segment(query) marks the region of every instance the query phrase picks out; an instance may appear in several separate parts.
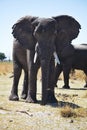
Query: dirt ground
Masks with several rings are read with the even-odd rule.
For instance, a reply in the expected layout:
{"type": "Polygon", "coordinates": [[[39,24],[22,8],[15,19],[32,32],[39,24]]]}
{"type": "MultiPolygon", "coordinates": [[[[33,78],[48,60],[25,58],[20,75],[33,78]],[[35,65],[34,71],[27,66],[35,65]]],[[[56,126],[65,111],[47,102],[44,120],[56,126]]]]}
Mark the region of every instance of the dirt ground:
{"type": "MultiPolygon", "coordinates": [[[[58,103],[54,104],[48,104],[44,106],[42,106],[40,105],[41,97],[41,81],[42,80],[38,79],[37,84],[37,98],[39,102],[35,104],[33,103],[26,103],[23,99],[22,101],[21,97],[19,101],[9,101],[8,98],[9,97],[12,85],[12,78],[9,78],[10,74],[8,75],[1,75],[0,78],[0,130],[87,130],[87,89],[83,87],[84,85],[84,81],[72,79],[71,81],[70,79],[70,85],[71,89],[67,90],[66,89],[62,89],[63,84],[63,80],[59,80],[58,82],[58,86],[59,87],[55,88],[55,93],[57,100],[58,98],[58,103]],[[61,113],[63,109],[66,109],[66,106],[73,110],[73,111],[77,111],[80,110],[77,116],[66,116],[64,117],[61,113]]],[[[21,94],[22,85],[22,81],[23,77],[22,76],[19,85],[19,98],[21,94]]]]}

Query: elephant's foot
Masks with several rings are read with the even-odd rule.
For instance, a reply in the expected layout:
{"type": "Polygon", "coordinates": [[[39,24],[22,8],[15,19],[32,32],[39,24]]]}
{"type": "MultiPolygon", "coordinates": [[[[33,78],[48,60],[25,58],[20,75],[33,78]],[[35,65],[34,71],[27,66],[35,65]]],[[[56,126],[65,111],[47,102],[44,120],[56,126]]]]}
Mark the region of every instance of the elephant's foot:
{"type": "Polygon", "coordinates": [[[36,103],[37,102],[36,95],[37,94],[31,94],[31,93],[27,96],[26,101],[28,103],[36,103]]]}
{"type": "Polygon", "coordinates": [[[27,94],[23,94],[25,93],[21,94],[21,99],[26,99],[27,98],[27,94]]]}
{"type": "Polygon", "coordinates": [[[58,102],[54,94],[54,91],[48,90],[47,91],[47,95],[46,99],[43,99],[41,103],[41,105],[46,105],[48,103],[58,103],[58,102]]]}
{"type": "Polygon", "coordinates": [[[70,86],[66,85],[65,85],[61,88],[66,89],[70,89],[70,86]]]}
{"type": "Polygon", "coordinates": [[[58,102],[54,94],[54,91],[48,90],[47,95],[47,103],[57,103],[58,102]]]}
{"type": "Polygon", "coordinates": [[[14,94],[12,94],[9,96],[9,100],[16,101],[20,100],[19,99],[18,95],[14,94]]]}

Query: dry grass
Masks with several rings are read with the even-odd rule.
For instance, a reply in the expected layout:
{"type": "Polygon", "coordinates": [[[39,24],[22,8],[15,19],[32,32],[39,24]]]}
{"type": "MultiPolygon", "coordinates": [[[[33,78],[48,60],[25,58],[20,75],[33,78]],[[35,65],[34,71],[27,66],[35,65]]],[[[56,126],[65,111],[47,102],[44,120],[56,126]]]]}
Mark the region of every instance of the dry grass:
{"type": "MultiPolygon", "coordinates": [[[[9,101],[8,98],[10,94],[12,86],[13,78],[9,78],[9,72],[12,72],[12,63],[0,63],[0,73],[3,75],[0,75],[0,130],[25,130],[23,129],[30,130],[71,130],[86,130],[87,128],[87,98],[84,98],[80,95],[83,95],[87,93],[87,90],[72,89],[68,90],[57,88],[55,88],[55,94],[58,101],[58,104],[48,104],[44,106],[41,106],[40,103],[42,94],[41,87],[41,81],[39,80],[41,75],[41,73],[39,70],[38,76],[39,78],[37,82],[37,98],[39,102],[35,104],[36,103],[25,103],[25,101],[20,98],[22,88],[23,80],[23,74],[20,80],[19,87],[18,86],[19,91],[18,92],[20,101],[9,101]],[[5,75],[2,73],[6,71],[6,75],[5,75]],[[5,67],[4,68],[2,72],[2,70],[1,67],[5,67]],[[79,108],[76,106],[80,106],[80,108],[79,108]],[[72,95],[76,95],[77,96],[72,96],[72,95]],[[59,94],[60,92],[61,94],[61,95],[59,94]],[[63,106],[68,106],[66,107],[63,106]]],[[[80,84],[82,88],[82,81],[77,80],[76,82],[76,79],[73,85],[73,88],[78,88],[78,85],[76,84],[80,84]]],[[[62,82],[64,82],[61,80],[59,85],[62,86],[62,82]]]]}
{"type": "Polygon", "coordinates": [[[13,66],[12,62],[0,62],[0,75],[7,75],[7,74],[12,72],[13,70],[13,66]]]}
{"type": "Polygon", "coordinates": [[[71,73],[70,78],[76,79],[79,79],[83,81],[86,77],[86,76],[82,70],[75,70],[75,73],[72,75],[71,73]]]}
{"type": "MultiPolygon", "coordinates": [[[[12,73],[13,69],[13,65],[12,62],[0,62],[0,75],[6,75],[8,73],[12,73]]],[[[75,72],[72,76],[72,74],[70,74],[70,78],[73,79],[74,79],[77,80],[75,79],[85,80],[83,79],[87,78],[85,75],[83,71],[79,70],[75,70],[75,72]]],[[[38,76],[38,78],[41,78],[41,69],[39,69],[38,76]]],[[[63,79],[63,75],[61,72],[60,79],[63,79]]]]}
{"type": "Polygon", "coordinates": [[[77,108],[79,109],[75,109],[76,117],[87,117],[87,109],[83,108],[77,108]]]}
{"type": "MultiPolygon", "coordinates": [[[[72,74],[71,72],[69,77],[71,78],[70,79],[76,80],[78,79],[82,81],[83,81],[87,78],[83,71],[81,70],[74,70],[76,71],[72,74]]],[[[62,72],[59,78],[61,80],[63,80],[63,74],[62,72]]]]}
{"type": "Polygon", "coordinates": [[[62,117],[87,117],[87,109],[83,108],[74,109],[68,106],[64,107],[63,107],[60,112],[62,117]]]}
{"type": "Polygon", "coordinates": [[[67,106],[65,108],[64,106],[61,110],[61,116],[64,117],[69,117],[76,116],[76,112],[75,114],[74,109],[70,108],[72,107],[67,106]]]}

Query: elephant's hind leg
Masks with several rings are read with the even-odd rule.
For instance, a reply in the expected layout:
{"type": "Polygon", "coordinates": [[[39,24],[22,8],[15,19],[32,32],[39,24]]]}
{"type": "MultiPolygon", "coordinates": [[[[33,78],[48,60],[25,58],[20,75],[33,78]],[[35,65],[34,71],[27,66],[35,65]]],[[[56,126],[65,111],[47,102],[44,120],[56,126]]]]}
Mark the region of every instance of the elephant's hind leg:
{"type": "Polygon", "coordinates": [[[28,70],[26,71],[24,71],[24,75],[23,88],[21,95],[21,99],[26,99],[27,98],[28,86],[28,70]]]}

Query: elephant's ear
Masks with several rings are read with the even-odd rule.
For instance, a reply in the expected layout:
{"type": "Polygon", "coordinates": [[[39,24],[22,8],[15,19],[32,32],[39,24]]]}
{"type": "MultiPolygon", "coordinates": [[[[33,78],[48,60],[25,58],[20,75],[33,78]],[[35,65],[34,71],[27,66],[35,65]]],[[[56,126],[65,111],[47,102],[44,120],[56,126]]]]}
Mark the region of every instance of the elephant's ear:
{"type": "Polygon", "coordinates": [[[33,37],[33,34],[32,36],[34,29],[34,28],[31,23],[38,17],[26,16],[24,17],[23,17],[20,19],[13,25],[12,30],[13,30],[12,33],[15,39],[17,39],[21,45],[22,44],[26,49],[32,49],[36,46],[35,45],[33,37]]]}
{"type": "Polygon", "coordinates": [[[81,26],[78,21],[76,21],[73,17],[66,15],[63,15],[59,16],[53,17],[57,22],[57,31],[61,31],[62,30],[66,31],[66,32],[69,37],[70,42],[71,41],[77,37],[79,33],[79,31],[81,28],[81,26]]]}

